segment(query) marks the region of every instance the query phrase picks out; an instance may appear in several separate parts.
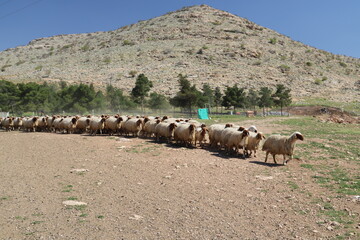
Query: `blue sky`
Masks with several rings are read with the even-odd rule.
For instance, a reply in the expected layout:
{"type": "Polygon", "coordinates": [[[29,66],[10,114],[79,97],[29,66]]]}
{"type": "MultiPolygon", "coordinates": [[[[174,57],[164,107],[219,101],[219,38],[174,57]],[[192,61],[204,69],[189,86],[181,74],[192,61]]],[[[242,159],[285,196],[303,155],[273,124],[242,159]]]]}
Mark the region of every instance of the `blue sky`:
{"type": "Polygon", "coordinates": [[[0,51],[21,45],[25,45],[34,39],[64,34],[84,33],[113,30],[126,25],[153,18],[181,8],[187,6],[206,4],[212,7],[232,13],[283,34],[295,40],[314,47],[334,53],[360,58],[360,0],[354,0],[252,0],[209,0],[205,1],[195,0],[28,0],[0,0],[0,51]]]}

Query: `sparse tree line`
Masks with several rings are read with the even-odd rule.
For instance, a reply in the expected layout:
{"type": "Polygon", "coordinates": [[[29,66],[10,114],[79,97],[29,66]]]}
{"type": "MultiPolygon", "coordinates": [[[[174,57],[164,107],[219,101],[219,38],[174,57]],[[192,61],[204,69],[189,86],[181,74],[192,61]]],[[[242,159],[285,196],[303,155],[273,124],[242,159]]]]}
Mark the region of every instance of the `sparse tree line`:
{"type": "Polygon", "coordinates": [[[262,109],[269,108],[276,106],[282,108],[289,105],[291,101],[290,89],[281,84],[277,85],[275,91],[267,87],[262,87],[258,90],[252,89],[239,88],[237,85],[227,86],[223,93],[219,87],[213,88],[207,83],[203,85],[201,90],[197,89],[196,85],[191,83],[186,76],[179,74],[178,79],[179,90],[174,97],[168,98],[164,95],[154,92],[150,92],[153,85],[151,81],[143,74],[139,74],[136,79],[136,83],[130,94],[126,94],[120,89],[116,88],[111,85],[107,85],[105,91],[95,90],[94,85],[80,84],[69,85],[62,81],[58,84],[52,84],[44,83],[40,84],[32,82],[15,84],[5,80],[0,80],[0,112],[10,112],[13,114],[21,115],[28,112],[32,112],[49,114],[67,112],[83,114],[93,112],[91,111],[101,112],[108,111],[117,112],[139,108],[143,111],[146,107],[153,110],[163,110],[170,109],[171,106],[180,108],[182,111],[191,112],[196,108],[215,108],[217,112],[219,107],[235,110],[242,109],[255,110],[257,106],[262,109]]]}

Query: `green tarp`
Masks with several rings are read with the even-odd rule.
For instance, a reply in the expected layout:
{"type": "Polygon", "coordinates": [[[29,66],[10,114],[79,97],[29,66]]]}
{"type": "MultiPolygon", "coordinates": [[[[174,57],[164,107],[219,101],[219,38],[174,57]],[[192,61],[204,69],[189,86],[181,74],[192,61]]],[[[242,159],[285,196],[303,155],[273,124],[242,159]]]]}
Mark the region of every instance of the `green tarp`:
{"type": "Polygon", "coordinates": [[[206,108],[202,108],[204,109],[198,109],[198,118],[201,119],[209,119],[208,113],[208,109],[206,108]]]}

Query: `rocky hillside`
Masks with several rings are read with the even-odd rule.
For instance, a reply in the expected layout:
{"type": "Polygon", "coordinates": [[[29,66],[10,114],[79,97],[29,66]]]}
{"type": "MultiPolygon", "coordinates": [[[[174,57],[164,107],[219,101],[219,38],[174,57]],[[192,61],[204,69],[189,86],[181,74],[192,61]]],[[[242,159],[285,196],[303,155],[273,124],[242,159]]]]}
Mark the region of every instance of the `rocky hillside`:
{"type": "Polygon", "coordinates": [[[360,98],[360,59],[337,55],[308,46],[233,14],[212,8],[204,5],[186,8],[112,31],[83,34],[62,35],[33,40],[27,46],[21,46],[0,52],[0,78],[15,81],[59,81],[93,83],[101,88],[110,83],[129,92],[136,82],[133,75],[143,73],[154,83],[154,90],[171,96],[178,91],[177,78],[178,73],[186,74],[190,80],[200,88],[203,83],[209,83],[214,87],[218,86],[223,87],[237,83],[241,87],[258,89],[263,86],[272,87],[280,83],[292,89],[293,98],[300,99],[307,97],[323,97],[337,101],[353,101],[360,98]]]}

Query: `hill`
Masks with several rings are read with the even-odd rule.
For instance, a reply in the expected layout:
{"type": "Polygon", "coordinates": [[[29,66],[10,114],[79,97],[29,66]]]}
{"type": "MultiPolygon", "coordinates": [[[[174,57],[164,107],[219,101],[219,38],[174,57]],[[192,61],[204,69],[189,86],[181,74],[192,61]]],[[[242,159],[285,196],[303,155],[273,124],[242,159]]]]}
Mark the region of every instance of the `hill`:
{"type": "Polygon", "coordinates": [[[134,74],[144,73],[154,84],[153,90],[171,96],[178,92],[177,74],[186,74],[190,81],[201,87],[204,82],[214,87],[218,86],[222,88],[236,83],[241,87],[258,89],[263,86],[272,87],[280,83],[292,89],[293,98],[298,100],[308,97],[324,97],[330,100],[346,102],[360,98],[360,59],[334,54],[308,46],[233,14],[212,8],[206,5],[201,5],[186,8],[112,31],[81,34],[61,35],[33,40],[27,45],[0,51],[0,79],[15,81],[40,81],[56,82],[62,80],[71,83],[92,83],[101,88],[110,83],[126,91],[130,91],[135,83],[134,74]]]}

